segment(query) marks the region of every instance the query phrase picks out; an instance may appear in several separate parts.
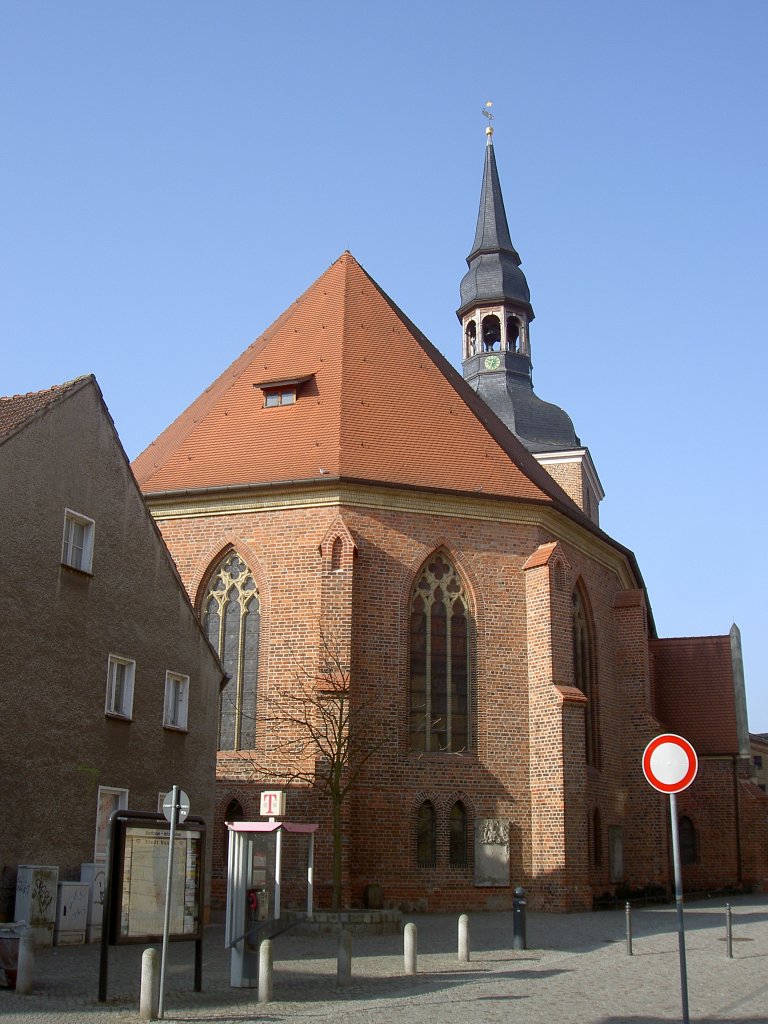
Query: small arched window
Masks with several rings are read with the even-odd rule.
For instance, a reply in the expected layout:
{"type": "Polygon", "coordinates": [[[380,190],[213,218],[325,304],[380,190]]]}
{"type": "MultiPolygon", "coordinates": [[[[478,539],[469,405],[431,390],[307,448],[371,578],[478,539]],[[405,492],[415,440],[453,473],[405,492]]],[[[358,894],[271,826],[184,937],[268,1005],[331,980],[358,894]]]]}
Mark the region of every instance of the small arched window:
{"type": "Polygon", "coordinates": [[[597,686],[595,668],[595,660],[585,599],[578,586],[573,593],[573,662],[574,684],[587,697],[587,706],[585,710],[585,739],[587,764],[598,767],[599,763],[597,686]]]}
{"type": "Polygon", "coordinates": [[[474,355],[476,351],[476,346],[477,340],[476,336],[477,330],[475,320],[470,320],[467,324],[465,333],[466,347],[466,357],[474,355]]]}
{"type": "Polygon", "coordinates": [[[422,569],[412,593],[410,613],[410,745],[413,750],[440,752],[445,751],[458,752],[468,749],[470,741],[469,646],[469,620],[467,602],[461,581],[454,567],[443,553],[435,553],[422,569]]]}
{"type": "Polygon", "coordinates": [[[510,315],[507,319],[507,348],[510,352],[519,353],[519,344],[520,324],[516,317],[510,315]]]}
{"type": "Polygon", "coordinates": [[[484,317],[482,321],[482,332],[483,350],[489,351],[500,348],[501,336],[501,325],[498,316],[491,314],[484,317]]]}
{"type": "Polygon", "coordinates": [[[678,831],[681,863],[686,865],[695,864],[697,861],[697,837],[696,830],[690,818],[686,816],[681,816],[678,822],[678,831]]]}
{"type": "Polygon", "coordinates": [[[591,827],[592,839],[590,852],[591,854],[591,863],[595,866],[600,866],[602,863],[602,833],[601,818],[599,809],[595,808],[592,815],[591,827]]]}
{"type": "Polygon", "coordinates": [[[336,537],[332,544],[331,557],[331,571],[340,571],[342,567],[342,557],[343,545],[340,537],[336,537]]]}
{"type": "Polygon", "coordinates": [[[456,801],[451,808],[449,819],[449,862],[452,867],[465,867],[468,861],[467,850],[468,846],[467,813],[464,804],[460,801],[456,801]]]}
{"type": "Polygon", "coordinates": [[[417,818],[416,853],[418,867],[434,867],[436,860],[436,815],[434,806],[431,801],[426,800],[419,806],[417,818]]]}
{"type": "Polygon", "coordinates": [[[252,749],[255,744],[256,702],[259,650],[260,605],[258,591],[253,577],[245,563],[236,552],[230,551],[212,573],[202,606],[204,629],[230,678],[220,695],[219,750],[252,749]]]}

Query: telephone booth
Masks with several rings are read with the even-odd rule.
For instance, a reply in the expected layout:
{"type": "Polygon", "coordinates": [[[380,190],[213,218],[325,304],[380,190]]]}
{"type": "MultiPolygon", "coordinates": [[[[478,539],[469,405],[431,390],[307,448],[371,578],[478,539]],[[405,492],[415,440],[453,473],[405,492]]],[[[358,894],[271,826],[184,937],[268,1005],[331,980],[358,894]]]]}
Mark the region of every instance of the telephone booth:
{"type": "Polygon", "coordinates": [[[225,947],[231,949],[231,987],[256,987],[258,978],[258,947],[261,939],[268,936],[270,924],[280,919],[281,891],[281,876],[284,833],[307,835],[307,914],[311,917],[313,910],[313,876],[314,834],[319,825],[270,820],[254,822],[226,822],[229,834],[225,947]]]}

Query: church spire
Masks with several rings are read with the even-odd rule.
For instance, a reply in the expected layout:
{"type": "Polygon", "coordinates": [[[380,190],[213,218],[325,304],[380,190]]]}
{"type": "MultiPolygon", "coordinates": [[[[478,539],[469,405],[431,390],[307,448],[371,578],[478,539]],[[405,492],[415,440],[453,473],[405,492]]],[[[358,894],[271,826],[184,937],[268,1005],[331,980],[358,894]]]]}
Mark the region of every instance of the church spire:
{"type": "MultiPolygon", "coordinates": [[[[485,163],[475,238],[467,260],[468,269],[461,282],[461,305],[457,311],[463,334],[462,368],[465,379],[502,421],[584,510],[597,522],[597,509],[603,493],[588,452],[576,436],[571,419],[564,410],[539,398],[533,391],[529,325],[534,317],[527,281],[520,267],[521,260],[511,240],[493,147],[493,126],[489,123],[486,129],[485,163]],[[571,466],[579,467],[574,475],[571,466]]],[[[491,121],[490,104],[486,104],[485,115],[491,121]]]]}

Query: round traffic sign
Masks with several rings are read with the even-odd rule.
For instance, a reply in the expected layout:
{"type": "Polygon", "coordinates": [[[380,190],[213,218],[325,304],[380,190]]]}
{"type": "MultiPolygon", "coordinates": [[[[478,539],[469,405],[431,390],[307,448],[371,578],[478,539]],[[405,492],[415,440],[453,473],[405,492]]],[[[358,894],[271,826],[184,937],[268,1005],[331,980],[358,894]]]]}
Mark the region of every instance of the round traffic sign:
{"type": "Polygon", "coordinates": [[[698,762],[696,753],[690,742],[677,734],[661,734],[653,739],[646,747],[642,759],[643,772],[649,784],[659,791],[665,793],[677,793],[686,789],[693,781],[697,773],[698,762]]]}
{"type": "MultiPolygon", "coordinates": [[[[179,789],[177,796],[178,809],[177,824],[183,823],[186,819],[189,813],[190,807],[190,801],[188,796],[183,790],[179,789]]],[[[165,818],[172,823],[173,801],[173,789],[165,795],[162,807],[165,818]]]]}

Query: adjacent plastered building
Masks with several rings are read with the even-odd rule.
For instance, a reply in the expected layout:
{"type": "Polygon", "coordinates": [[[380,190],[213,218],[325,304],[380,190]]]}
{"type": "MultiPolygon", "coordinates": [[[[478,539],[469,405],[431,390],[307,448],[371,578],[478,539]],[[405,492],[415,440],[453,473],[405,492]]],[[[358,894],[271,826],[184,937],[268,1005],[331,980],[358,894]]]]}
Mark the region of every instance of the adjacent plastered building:
{"type": "Polygon", "coordinates": [[[224,676],[139,490],[94,377],[89,376],[40,392],[0,399],[0,528],[4,549],[0,603],[3,628],[0,638],[0,776],[0,919],[13,919],[17,865],[56,865],[59,881],[80,879],[81,864],[105,861],[108,815],[118,807],[157,811],[159,797],[177,783],[191,796],[192,812],[212,820],[219,691],[224,676]]]}

